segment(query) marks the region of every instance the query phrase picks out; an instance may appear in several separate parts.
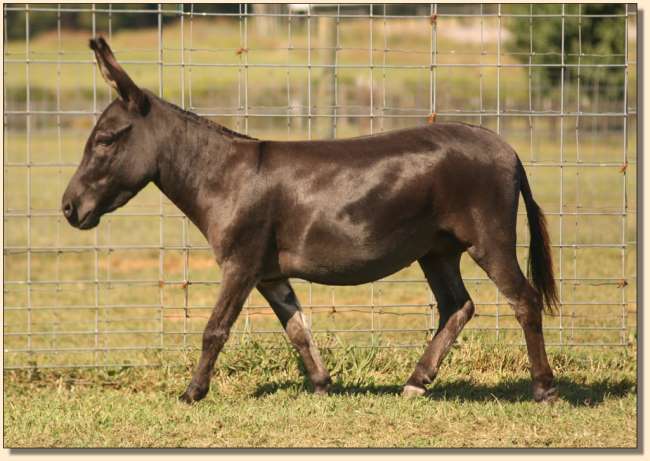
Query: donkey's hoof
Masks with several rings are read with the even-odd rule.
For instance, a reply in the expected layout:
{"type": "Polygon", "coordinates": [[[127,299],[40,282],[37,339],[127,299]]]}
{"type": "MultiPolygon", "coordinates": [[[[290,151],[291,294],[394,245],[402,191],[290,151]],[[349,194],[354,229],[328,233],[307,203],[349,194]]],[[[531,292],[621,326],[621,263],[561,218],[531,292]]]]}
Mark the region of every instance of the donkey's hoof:
{"type": "Polygon", "coordinates": [[[329,375],[324,376],[313,380],[314,386],[314,394],[319,395],[328,395],[331,387],[332,381],[329,375]]]}
{"type": "Polygon", "coordinates": [[[426,390],[425,388],[407,384],[408,385],[405,385],[402,392],[402,396],[408,398],[416,397],[421,396],[425,394],[426,390]]]}
{"type": "Polygon", "coordinates": [[[316,395],[328,395],[330,390],[330,386],[329,385],[326,385],[322,386],[315,386],[314,388],[314,392],[312,392],[316,395]]]}
{"type": "Polygon", "coordinates": [[[180,401],[187,404],[192,404],[195,402],[192,398],[188,393],[186,390],[182,395],[179,396],[179,401],[180,401]]]}
{"type": "Polygon", "coordinates": [[[534,399],[536,402],[543,403],[551,404],[555,402],[559,399],[559,393],[557,387],[552,387],[546,390],[541,390],[541,389],[534,393],[534,399]]]}
{"type": "Polygon", "coordinates": [[[208,388],[199,388],[191,384],[190,384],[185,392],[180,396],[179,395],[179,400],[185,403],[190,404],[197,402],[205,397],[208,391],[208,388]]]}

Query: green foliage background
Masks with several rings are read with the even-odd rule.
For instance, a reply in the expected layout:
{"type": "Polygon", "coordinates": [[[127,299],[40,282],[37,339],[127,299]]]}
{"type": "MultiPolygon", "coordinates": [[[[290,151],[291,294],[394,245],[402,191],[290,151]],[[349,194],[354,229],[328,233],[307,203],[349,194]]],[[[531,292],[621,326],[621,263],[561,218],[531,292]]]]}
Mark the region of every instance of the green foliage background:
{"type": "MultiPolygon", "coordinates": [[[[558,16],[558,5],[543,4],[538,5],[520,5],[516,13],[554,16],[509,22],[507,28],[512,33],[512,39],[508,45],[509,51],[514,52],[519,62],[528,63],[530,58],[534,64],[561,64],[562,40],[564,36],[565,64],[625,64],[625,17],[601,17],[592,15],[625,15],[625,4],[596,4],[566,5],[565,10],[565,17],[558,16]],[[564,22],[564,35],[562,33],[562,22],[564,22]],[[529,57],[531,48],[534,54],[529,57]]],[[[625,73],[615,67],[582,67],[580,71],[580,81],[593,89],[597,83],[608,87],[611,97],[621,97],[624,90],[625,73]]],[[[547,93],[559,86],[562,76],[561,67],[541,67],[541,84],[547,93]]],[[[565,79],[569,76],[565,71],[565,79]]]]}

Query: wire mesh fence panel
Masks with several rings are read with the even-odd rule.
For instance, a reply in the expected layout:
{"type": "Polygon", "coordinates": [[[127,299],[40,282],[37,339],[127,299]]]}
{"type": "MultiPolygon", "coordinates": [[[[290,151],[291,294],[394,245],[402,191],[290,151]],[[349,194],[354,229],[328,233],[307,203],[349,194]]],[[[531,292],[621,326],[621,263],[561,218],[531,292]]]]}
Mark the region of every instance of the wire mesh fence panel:
{"type": "MultiPolygon", "coordinates": [[[[362,5],[284,4],[4,4],[4,360],[5,368],[81,366],[155,365],[199,347],[202,329],[216,299],[221,277],[207,242],[191,222],[151,184],[126,206],[104,217],[100,226],[84,233],[70,227],[60,211],[60,198],[81,157],[88,133],[114,95],[99,74],[87,39],[100,35],[106,37],[120,62],[138,84],[182,108],[257,138],[275,140],[341,138],[452,120],[478,124],[498,132],[521,155],[535,198],[546,212],[561,303],[557,316],[545,316],[544,330],[548,346],[628,346],[636,334],[637,40],[637,5],[386,4],[362,5]]],[[[385,279],[354,287],[330,287],[294,280],[294,287],[320,347],[422,347],[437,327],[436,301],[416,263],[385,279]]],[[[469,257],[462,256],[462,273],[478,312],[461,337],[523,346],[523,335],[506,300],[469,257]]],[[[254,339],[271,347],[284,344],[282,327],[260,294],[252,293],[226,347],[239,347],[254,339]]],[[[528,255],[527,222],[523,206],[518,212],[518,258],[524,268],[528,255]]]]}

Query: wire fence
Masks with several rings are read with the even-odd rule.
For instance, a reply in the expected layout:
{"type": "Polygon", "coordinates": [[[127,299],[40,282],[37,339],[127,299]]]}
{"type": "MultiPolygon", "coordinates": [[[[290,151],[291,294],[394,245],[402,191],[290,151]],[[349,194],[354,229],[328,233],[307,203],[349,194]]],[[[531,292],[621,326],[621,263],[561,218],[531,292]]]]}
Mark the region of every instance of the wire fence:
{"type": "MultiPolygon", "coordinates": [[[[268,139],[311,139],[353,136],[447,120],[461,120],[493,128],[516,148],[526,168],[535,197],[545,210],[550,228],[561,306],[558,316],[544,318],[548,346],[629,346],[636,332],[636,5],[621,5],[612,13],[589,13],[589,5],[416,4],[410,5],[241,4],[237,5],[169,4],[129,6],[121,4],[59,5],[4,4],[4,368],[154,365],[199,347],[203,327],[216,298],[220,276],[208,246],[194,226],[152,185],[124,208],[104,217],[96,230],[83,233],[68,226],[59,211],[61,194],[78,163],[91,127],[114,95],[99,77],[87,40],[103,34],[134,81],[172,102],[241,132],[268,139]],[[613,49],[607,49],[588,32],[596,22],[620,33],[613,49]],[[553,41],[537,40],[551,26],[553,41]],[[142,25],[132,30],[124,25],[137,17],[142,25]]],[[[413,266],[383,280],[356,287],[326,287],[297,280],[293,282],[320,347],[423,347],[437,324],[435,300],[418,268],[413,266]]],[[[463,258],[463,277],[477,305],[477,314],[461,336],[522,346],[524,338],[509,306],[483,272],[463,258]]],[[[244,346],[251,338],[272,348],[283,333],[269,306],[254,292],[234,328],[228,347],[244,346]]],[[[528,240],[525,212],[519,209],[517,249],[522,267],[526,264],[528,240]]]]}

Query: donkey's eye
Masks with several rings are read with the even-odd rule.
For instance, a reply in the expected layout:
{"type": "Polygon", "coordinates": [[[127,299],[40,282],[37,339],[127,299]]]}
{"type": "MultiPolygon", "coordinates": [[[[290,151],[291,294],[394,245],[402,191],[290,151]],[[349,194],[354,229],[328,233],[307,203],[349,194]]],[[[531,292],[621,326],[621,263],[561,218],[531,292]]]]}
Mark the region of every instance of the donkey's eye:
{"type": "Polygon", "coordinates": [[[109,144],[113,142],[116,139],[113,133],[98,133],[95,138],[97,143],[102,144],[109,144]]]}
{"type": "Polygon", "coordinates": [[[127,132],[131,127],[131,123],[126,125],[116,130],[112,131],[101,131],[97,133],[95,139],[97,143],[107,145],[112,143],[116,140],[123,134],[127,132]]]}

